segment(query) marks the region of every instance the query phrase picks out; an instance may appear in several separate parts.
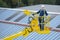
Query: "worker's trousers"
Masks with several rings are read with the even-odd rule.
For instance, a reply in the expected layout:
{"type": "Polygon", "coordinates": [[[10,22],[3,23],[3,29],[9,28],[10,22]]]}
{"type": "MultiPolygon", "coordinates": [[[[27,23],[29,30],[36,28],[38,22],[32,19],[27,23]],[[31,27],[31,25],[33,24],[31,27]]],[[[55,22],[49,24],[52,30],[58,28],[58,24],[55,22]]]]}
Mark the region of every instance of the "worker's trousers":
{"type": "Polygon", "coordinates": [[[38,18],[40,30],[43,31],[44,29],[44,17],[40,17],[38,18]]]}

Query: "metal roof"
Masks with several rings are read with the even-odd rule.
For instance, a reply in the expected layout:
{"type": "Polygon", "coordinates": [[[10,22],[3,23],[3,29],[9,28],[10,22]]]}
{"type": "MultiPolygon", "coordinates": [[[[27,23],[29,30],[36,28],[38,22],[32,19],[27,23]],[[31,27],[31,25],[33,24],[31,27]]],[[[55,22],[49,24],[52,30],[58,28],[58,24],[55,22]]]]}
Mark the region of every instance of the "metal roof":
{"type": "MultiPolygon", "coordinates": [[[[25,16],[23,12],[17,11],[8,10],[4,10],[0,9],[0,20],[1,20],[14,21],[12,22],[16,21],[15,22],[23,23],[24,24],[25,23],[26,25],[28,21],[28,17],[30,16],[25,16]]],[[[35,32],[30,33],[29,36],[28,36],[25,38],[22,36],[19,37],[14,39],[15,40],[60,40],[60,32],[56,32],[52,31],[51,32],[50,34],[39,34],[35,32]]],[[[0,38],[3,38],[8,36],[19,32],[23,30],[25,27],[21,26],[22,27],[19,26],[10,24],[0,23],[0,38]]],[[[54,15],[50,14],[52,15],[48,14],[51,16],[50,25],[52,27],[58,27],[56,26],[60,25],[60,15],[54,15]]],[[[60,6],[52,5],[45,5],[48,12],[49,11],[52,12],[50,11],[56,12],[60,12],[60,6]]],[[[35,5],[35,6],[21,7],[20,9],[26,9],[35,10],[39,10],[40,6],[41,5],[35,5]]],[[[16,8],[18,9],[20,8],[16,8]]]]}

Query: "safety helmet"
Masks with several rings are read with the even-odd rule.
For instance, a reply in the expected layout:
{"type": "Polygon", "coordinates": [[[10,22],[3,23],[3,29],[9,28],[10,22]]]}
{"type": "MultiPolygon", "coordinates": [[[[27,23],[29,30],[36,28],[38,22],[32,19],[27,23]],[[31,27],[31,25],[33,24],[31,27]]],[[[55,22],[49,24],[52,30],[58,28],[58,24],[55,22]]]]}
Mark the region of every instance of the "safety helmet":
{"type": "Polygon", "coordinates": [[[41,9],[45,9],[45,5],[41,5],[41,9]]]}
{"type": "Polygon", "coordinates": [[[45,5],[41,5],[41,7],[45,7],[45,5]]]}

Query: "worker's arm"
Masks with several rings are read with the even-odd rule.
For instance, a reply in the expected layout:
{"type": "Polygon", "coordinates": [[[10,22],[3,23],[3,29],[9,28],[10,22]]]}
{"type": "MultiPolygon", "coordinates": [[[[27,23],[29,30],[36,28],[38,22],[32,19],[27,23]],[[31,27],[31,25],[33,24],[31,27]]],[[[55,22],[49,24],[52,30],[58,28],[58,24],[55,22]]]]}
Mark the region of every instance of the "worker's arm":
{"type": "Polygon", "coordinates": [[[38,15],[40,13],[40,9],[37,13],[38,15]]]}
{"type": "Polygon", "coordinates": [[[45,13],[47,17],[48,15],[47,11],[46,10],[45,13]]]}
{"type": "Polygon", "coordinates": [[[40,9],[39,11],[31,15],[35,16],[33,15],[38,14],[40,13],[40,9]]]}

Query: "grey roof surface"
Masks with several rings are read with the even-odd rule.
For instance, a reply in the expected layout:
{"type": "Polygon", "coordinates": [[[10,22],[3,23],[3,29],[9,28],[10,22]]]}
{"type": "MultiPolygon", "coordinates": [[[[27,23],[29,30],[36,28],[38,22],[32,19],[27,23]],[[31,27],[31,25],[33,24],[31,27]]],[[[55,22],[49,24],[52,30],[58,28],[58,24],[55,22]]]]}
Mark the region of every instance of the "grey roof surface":
{"type": "MultiPolygon", "coordinates": [[[[20,9],[29,9],[29,10],[40,10],[41,7],[41,5],[45,5],[47,11],[50,11],[50,12],[60,12],[60,5],[46,5],[46,4],[34,5],[34,6],[32,5],[32,6],[28,6],[28,7],[22,7],[20,9]]],[[[19,8],[18,9],[19,9],[19,8]]]]}
{"type": "MultiPolygon", "coordinates": [[[[12,22],[13,21],[13,22],[16,21],[17,18],[19,23],[27,24],[29,16],[25,16],[25,17],[21,18],[22,15],[24,15],[24,13],[23,12],[19,12],[19,11],[12,11],[12,10],[2,10],[0,9],[0,20],[6,20],[6,19],[10,19],[6,21],[11,21],[12,22]],[[21,19],[19,19],[20,17],[21,19]],[[17,13],[18,13],[18,14],[17,13]],[[17,14],[17,15],[16,14],[17,14]]],[[[16,38],[14,40],[60,40],[60,32],[54,32],[54,31],[51,31],[51,33],[50,34],[38,34],[39,33],[33,32],[29,34],[25,39],[23,36],[16,38]]],[[[12,25],[12,24],[5,24],[5,23],[0,23],[0,38],[3,38],[13,34],[17,33],[23,30],[25,27],[22,26],[21,27],[17,25],[12,25]]],[[[50,20],[50,27],[57,27],[58,25],[60,25],[60,15],[56,15],[55,13],[53,16],[52,14],[49,14],[51,16],[51,20],[50,20]]],[[[46,6],[47,11],[50,11],[50,12],[60,12],[60,6],[59,6],[58,5],[56,6],[56,5],[45,5],[46,6]]],[[[30,10],[39,10],[40,9],[40,5],[35,5],[35,6],[22,7],[20,9],[30,9],[30,10]]],[[[17,8],[18,10],[19,8],[17,8]]]]}

